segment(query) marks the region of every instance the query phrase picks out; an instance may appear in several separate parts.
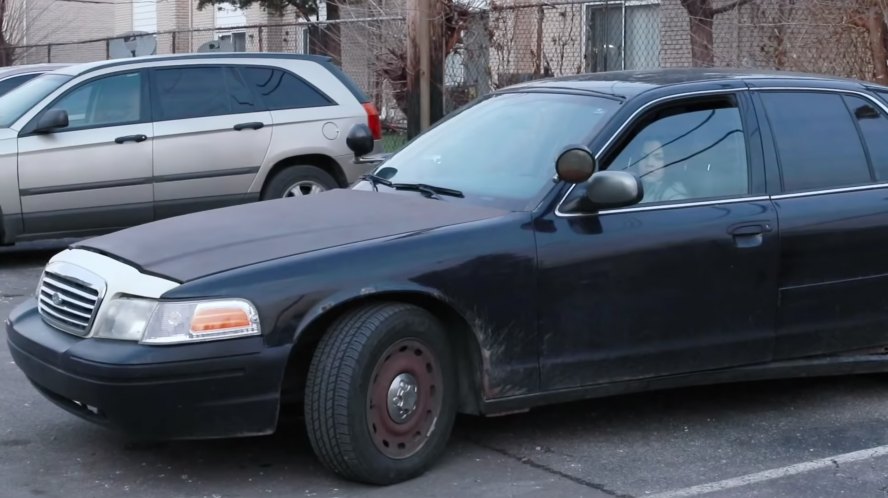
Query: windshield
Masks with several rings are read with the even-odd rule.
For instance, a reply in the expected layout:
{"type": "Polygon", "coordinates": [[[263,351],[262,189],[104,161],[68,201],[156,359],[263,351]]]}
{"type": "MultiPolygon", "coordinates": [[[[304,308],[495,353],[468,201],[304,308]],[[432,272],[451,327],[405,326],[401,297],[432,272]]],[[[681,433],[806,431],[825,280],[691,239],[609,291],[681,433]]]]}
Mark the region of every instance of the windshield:
{"type": "MultiPolygon", "coordinates": [[[[619,105],[619,101],[595,96],[551,93],[507,93],[484,100],[452,116],[416,139],[378,168],[374,174],[396,183],[419,183],[462,191],[468,201],[514,210],[531,209],[554,185],[555,161],[566,146],[587,143],[619,105]]],[[[356,188],[369,189],[367,182],[361,182],[356,188]]]]}
{"type": "Polygon", "coordinates": [[[57,74],[43,74],[17,87],[0,97],[0,128],[8,128],[23,115],[35,105],[52,92],[71,79],[72,76],[57,74]]]}

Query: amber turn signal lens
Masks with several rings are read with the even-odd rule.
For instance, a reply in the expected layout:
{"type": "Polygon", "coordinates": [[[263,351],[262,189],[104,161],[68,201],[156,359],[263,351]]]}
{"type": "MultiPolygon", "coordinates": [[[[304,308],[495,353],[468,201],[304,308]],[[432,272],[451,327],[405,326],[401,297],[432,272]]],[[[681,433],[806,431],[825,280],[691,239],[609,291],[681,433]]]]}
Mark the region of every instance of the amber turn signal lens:
{"type": "Polygon", "coordinates": [[[197,310],[191,322],[191,332],[195,334],[207,332],[213,332],[222,330],[248,328],[253,325],[248,314],[245,310],[234,307],[226,307],[224,308],[205,308],[197,310]]]}

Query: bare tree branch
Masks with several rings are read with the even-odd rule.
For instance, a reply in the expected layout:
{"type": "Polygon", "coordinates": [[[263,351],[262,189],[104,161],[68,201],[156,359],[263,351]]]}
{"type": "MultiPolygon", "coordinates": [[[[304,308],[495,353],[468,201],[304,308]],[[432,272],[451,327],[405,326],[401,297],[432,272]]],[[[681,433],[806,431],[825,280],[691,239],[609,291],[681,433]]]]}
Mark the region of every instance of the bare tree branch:
{"type": "Polygon", "coordinates": [[[737,0],[720,7],[713,7],[711,11],[713,15],[717,15],[722,14],[743,6],[755,0],[737,0]]]}

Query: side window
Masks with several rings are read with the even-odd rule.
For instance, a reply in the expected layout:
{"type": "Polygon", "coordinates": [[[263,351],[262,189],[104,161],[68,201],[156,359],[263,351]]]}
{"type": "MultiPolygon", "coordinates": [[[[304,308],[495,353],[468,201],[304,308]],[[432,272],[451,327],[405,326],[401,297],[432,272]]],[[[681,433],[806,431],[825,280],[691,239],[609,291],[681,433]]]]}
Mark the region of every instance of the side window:
{"type": "Polygon", "coordinates": [[[227,93],[230,97],[231,108],[233,113],[252,112],[263,110],[261,106],[257,105],[256,97],[249,87],[235,68],[225,68],[227,93]]]}
{"type": "Polygon", "coordinates": [[[231,114],[231,98],[226,88],[225,72],[223,67],[180,67],[182,68],[159,69],[154,71],[154,78],[156,94],[156,111],[155,120],[174,120],[231,114]]]}
{"type": "Polygon", "coordinates": [[[672,202],[739,196],[749,193],[747,152],[740,111],[731,99],[673,105],[653,111],[642,120],[629,141],[613,160],[608,162],[606,169],[632,172],[641,179],[644,189],[643,203],[672,202]]]}
{"type": "Polygon", "coordinates": [[[784,192],[836,188],[863,184],[871,182],[871,175],[860,137],[842,96],[836,93],[800,92],[763,92],[761,96],[773,132],[781,170],[784,192]]]}
{"type": "Polygon", "coordinates": [[[13,76],[0,81],[0,96],[1,96],[7,93],[11,90],[33,78],[39,75],[36,73],[14,76],[13,76]]]}
{"type": "Polygon", "coordinates": [[[876,181],[888,181],[888,142],[886,138],[888,134],[888,120],[883,112],[872,102],[861,97],[846,95],[844,99],[861,132],[874,172],[876,181]]]}
{"type": "Polygon", "coordinates": [[[266,107],[270,110],[296,109],[326,106],[333,104],[328,98],[299,78],[287,72],[276,69],[257,67],[244,67],[242,70],[249,85],[253,87],[261,97],[266,107]]]}
{"type": "Polygon", "coordinates": [[[50,107],[50,109],[63,109],[68,113],[69,121],[68,129],[75,129],[104,126],[120,125],[139,122],[142,117],[142,77],[140,73],[125,73],[97,79],[75,88],[50,107]]]}

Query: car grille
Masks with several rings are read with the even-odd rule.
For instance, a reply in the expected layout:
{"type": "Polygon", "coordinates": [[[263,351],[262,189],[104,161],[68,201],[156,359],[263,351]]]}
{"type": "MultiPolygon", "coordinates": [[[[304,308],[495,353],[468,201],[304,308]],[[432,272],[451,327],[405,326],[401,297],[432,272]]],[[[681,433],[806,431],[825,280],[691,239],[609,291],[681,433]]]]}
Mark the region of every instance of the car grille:
{"type": "Polygon", "coordinates": [[[78,267],[64,264],[57,264],[44,270],[38,290],[38,309],[43,319],[52,326],[66,332],[80,336],[88,335],[105,290],[105,284],[100,278],[78,267]]]}

